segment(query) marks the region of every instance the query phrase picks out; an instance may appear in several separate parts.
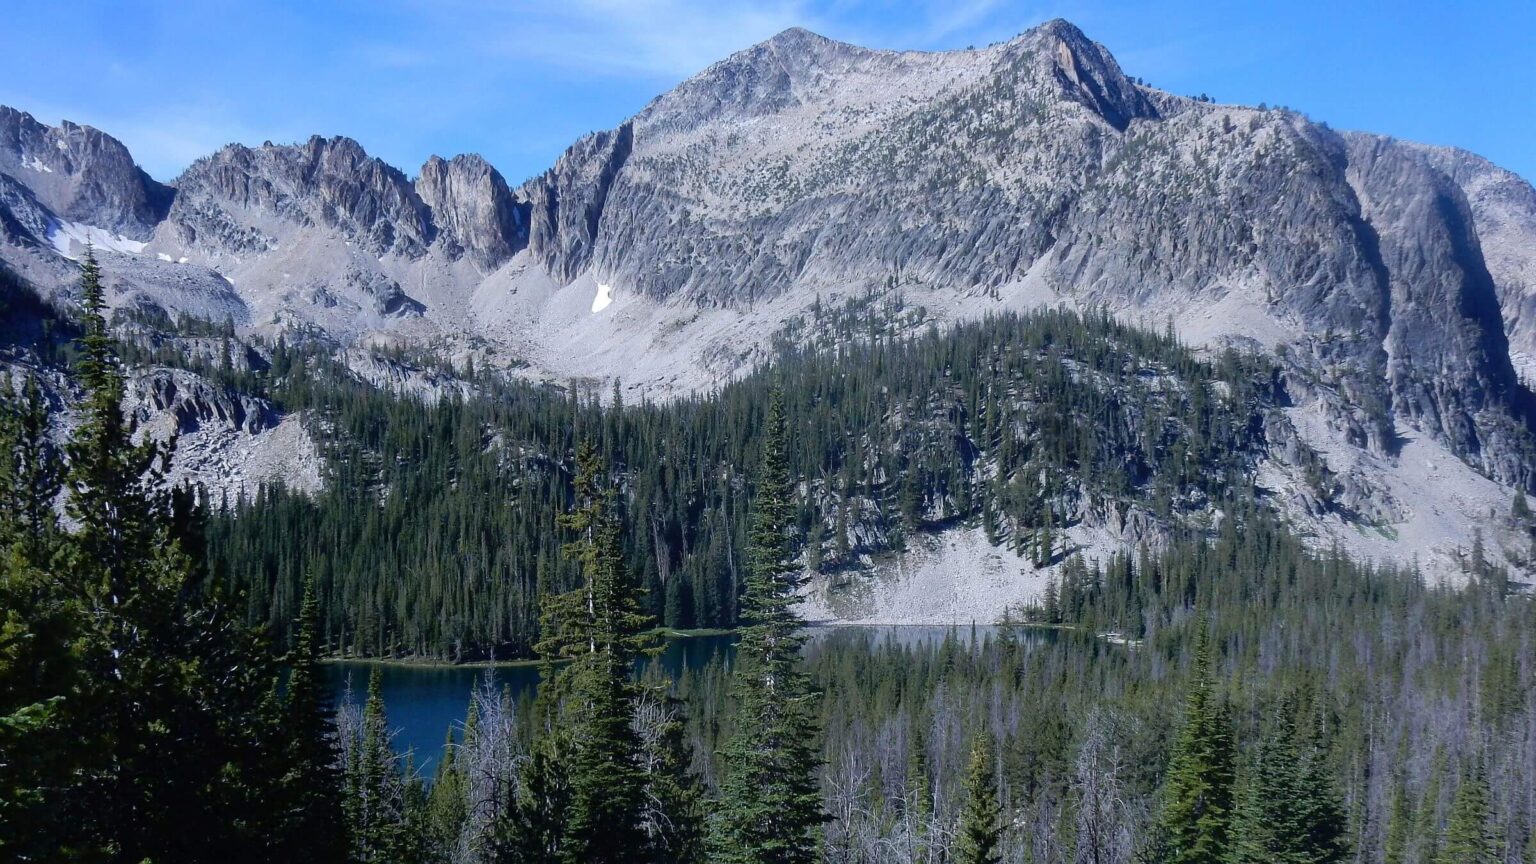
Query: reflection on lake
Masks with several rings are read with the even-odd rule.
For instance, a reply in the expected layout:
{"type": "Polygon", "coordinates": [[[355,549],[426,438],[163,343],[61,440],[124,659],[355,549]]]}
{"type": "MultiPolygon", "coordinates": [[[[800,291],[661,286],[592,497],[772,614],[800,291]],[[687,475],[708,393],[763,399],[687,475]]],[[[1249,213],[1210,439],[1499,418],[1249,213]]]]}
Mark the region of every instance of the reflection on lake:
{"type": "MultiPolygon", "coordinates": [[[[449,729],[456,728],[464,721],[471,694],[490,675],[497,689],[508,688],[514,701],[533,694],[541,677],[538,665],[530,664],[491,666],[464,666],[344,661],[325,664],[338,707],[348,700],[359,706],[366,700],[368,679],[375,667],[380,669],[382,695],[391,728],[396,732],[394,742],[399,752],[412,752],[419,771],[429,776],[449,729]]],[[[723,653],[728,654],[735,636],[716,635],[670,639],[658,659],[666,671],[675,676],[686,668],[699,668],[723,653]]]]}
{"type": "MultiPolygon", "coordinates": [[[[381,669],[381,691],[398,751],[413,753],[418,770],[429,777],[449,728],[463,723],[471,693],[489,672],[497,688],[509,688],[515,701],[533,694],[540,679],[537,665],[507,665],[494,667],[419,665],[347,661],[324,664],[339,706],[345,698],[358,705],[365,700],[368,677],[376,666],[381,669]]],[[[962,645],[996,636],[997,627],[892,626],[870,627],[810,627],[807,653],[854,648],[865,645],[896,644],[908,649],[936,645],[951,635],[962,645]]],[[[671,638],[657,660],[674,677],[686,669],[699,669],[717,657],[729,658],[736,640],[735,635],[711,635],[671,638]]],[[[1028,631],[1027,642],[1053,638],[1049,632],[1028,631]]]]}

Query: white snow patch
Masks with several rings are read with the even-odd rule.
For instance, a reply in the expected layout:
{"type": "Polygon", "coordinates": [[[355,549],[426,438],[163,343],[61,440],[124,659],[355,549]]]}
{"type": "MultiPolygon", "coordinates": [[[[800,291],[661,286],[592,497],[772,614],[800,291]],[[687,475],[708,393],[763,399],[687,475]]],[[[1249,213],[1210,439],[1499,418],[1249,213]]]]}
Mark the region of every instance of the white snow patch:
{"type": "Polygon", "coordinates": [[[599,283],[591,307],[591,312],[595,314],[604,310],[612,303],[612,291],[611,286],[605,283],[599,283]]]}
{"type": "Polygon", "coordinates": [[[28,168],[35,171],[43,173],[53,173],[53,169],[42,162],[38,157],[34,156],[28,161],[23,162],[24,167],[28,168]]]}
{"type": "Polygon", "coordinates": [[[155,253],[158,260],[166,262],[173,262],[174,260],[170,255],[163,253],[155,253]]]}
{"type": "Polygon", "coordinates": [[[147,243],[133,240],[96,226],[60,220],[56,220],[49,228],[48,237],[50,244],[62,255],[73,260],[86,245],[124,254],[140,254],[144,249],[147,243]]]}

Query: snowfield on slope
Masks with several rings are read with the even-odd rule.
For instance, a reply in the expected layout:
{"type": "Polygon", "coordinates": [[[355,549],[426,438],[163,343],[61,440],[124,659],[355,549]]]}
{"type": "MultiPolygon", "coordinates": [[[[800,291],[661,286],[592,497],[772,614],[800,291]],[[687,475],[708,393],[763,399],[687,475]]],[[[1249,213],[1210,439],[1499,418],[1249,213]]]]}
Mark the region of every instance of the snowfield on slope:
{"type": "Polygon", "coordinates": [[[613,301],[611,286],[601,283],[597,287],[596,293],[592,302],[591,311],[594,314],[601,312],[610,306],[613,301]]]}
{"type": "Polygon", "coordinates": [[[47,241],[62,255],[76,261],[84,254],[85,247],[90,246],[100,250],[108,250],[124,254],[135,255],[143,252],[146,244],[96,226],[57,219],[50,228],[47,241]]]}

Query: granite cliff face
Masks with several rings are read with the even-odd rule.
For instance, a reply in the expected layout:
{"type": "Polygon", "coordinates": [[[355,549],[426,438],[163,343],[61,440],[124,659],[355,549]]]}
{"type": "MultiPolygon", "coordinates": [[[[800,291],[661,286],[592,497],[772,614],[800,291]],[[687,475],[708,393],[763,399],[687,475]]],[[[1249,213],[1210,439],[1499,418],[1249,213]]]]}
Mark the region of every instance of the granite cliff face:
{"type": "Polygon", "coordinates": [[[164,216],[173,196],[170,188],[156,182],[140,169],[122,143],[94,128],[65,121],[56,128],[40,123],[29,114],[0,105],[0,170],[31,190],[39,203],[60,219],[91,224],[136,240],[145,240],[164,216]]]}
{"type": "Polygon", "coordinates": [[[1512,439],[1527,437],[1531,414],[1531,394],[1519,385],[1511,362],[1496,287],[1485,262],[1469,204],[1460,185],[1415,150],[1375,136],[1348,136],[1349,180],[1361,204],[1368,246],[1374,245],[1387,291],[1386,311],[1390,318],[1384,343],[1393,413],[1419,430],[1442,441],[1491,476],[1523,486],[1530,484],[1529,454],[1512,439]]]}
{"type": "MultiPolygon", "coordinates": [[[[1482,173],[1387,138],[1335,132],[1296,113],[1223,106],[1172,96],[1131,83],[1108,53],[1065,22],[1051,22],[1010,42],[977,51],[930,54],[869,51],[793,30],[722,62],[653,102],[630,125],[574,146],[531,191],[536,201],[570,202],[573,188],[586,191],[575,214],[535,207],[535,257],[553,278],[568,282],[581,273],[657,301],[729,306],[892,286],[946,303],[961,317],[1030,293],[1137,314],[1171,314],[1179,324],[1197,309],[1227,306],[1233,314],[1213,335],[1243,339],[1257,330],[1287,344],[1303,366],[1342,378],[1352,400],[1370,408],[1358,434],[1379,451],[1393,448],[1394,418],[1443,443],[1504,483],[1530,484],[1526,427],[1530,406],[1511,365],[1500,292],[1479,243],[1478,218],[1463,186],[1482,173]]],[[[1501,177],[1502,191],[1481,209],[1522,209],[1522,183],[1501,177]]],[[[1507,254],[1500,267],[1523,275],[1525,262],[1507,254]]]]}
{"type": "Polygon", "coordinates": [[[182,246],[210,257],[264,254],[279,248],[287,229],[329,228],[374,254],[394,253],[410,257],[423,255],[434,234],[428,211],[408,179],[398,170],[367,154],[355,140],[339,137],[327,139],[316,136],[304,144],[253,148],[234,144],[193,164],[177,181],[177,198],[158,233],[182,246]]]}
{"type": "Polygon", "coordinates": [[[47,127],[14,110],[0,110],[0,259],[42,289],[67,292],[81,240],[101,245],[116,301],[234,322],[249,331],[318,330],[346,346],[376,339],[491,346],[533,373],[555,378],[616,377],[661,395],[705,389],[769,356],[775,339],[802,339],[812,305],[905,304],[938,324],[1049,304],[1103,309],[1154,326],[1174,325],[1190,343],[1264,350],[1282,359],[1299,435],[1330,456],[1355,510],[1408,517],[1398,494],[1370,490],[1370,478],[1431,444],[1506,486],[1535,487],[1532,398],[1519,379],[1536,371],[1536,193],[1526,181],[1471,154],[1332,129],[1295,112],[1216,104],[1165,93],[1128,77],[1107,50],[1064,21],[1053,21],[986,49],[930,53],[869,50],[793,29],[714,64],[616,127],[580,139],[546,172],[514,189],[480,156],[432,157],[413,180],[346,138],[224,149],[195,163],[169,188],[142,175],[120,143],[86,126],[47,127]]]}
{"type": "MultiPolygon", "coordinates": [[[[589,135],[575,145],[541,178],[527,186],[524,191],[530,203],[531,221],[529,248],[533,259],[555,279],[567,283],[587,270],[592,262],[601,221],[608,208],[609,194],[634,145],[632,124],[625,123],[616,130],[589,135]]],[[[655,216],[667,215],[656,211],[655,216]]]]}
{"type": "Polygon", "coordinates": [[[1528,181],[1476,155],[1459,149],[1404,144],[1459,187],[1469,206],[1483,261],[1495,284],[1505,330],[1517,370],[1527,382],[1536,381],[1536,241],[1536,190],[1528,181]]]}
{"type": "Polygon", "coordinates": [[[417,192],[429,210],[445,255],[452,258],[467,254],[484,270],[494,270],[527,244],[527,206],[516,200],[502,176],[479,155],[457,155],[449,161],[435,155],[424,165],[415,184],[417,192]]]}
{"type": "Polygon", "coordinates": [[[27,245],[35,247],[45,242],[53,221],[51,213],[37,198],[33,190],[8,174],[0,174],[0,238],[8,245],[27,245]]]}

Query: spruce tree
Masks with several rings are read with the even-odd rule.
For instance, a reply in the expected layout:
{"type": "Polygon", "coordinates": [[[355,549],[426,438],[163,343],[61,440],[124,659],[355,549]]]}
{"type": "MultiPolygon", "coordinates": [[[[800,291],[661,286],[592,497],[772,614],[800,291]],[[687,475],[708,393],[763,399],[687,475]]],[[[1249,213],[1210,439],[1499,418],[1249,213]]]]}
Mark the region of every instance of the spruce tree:
{"type": "Polygon", "coordinates": [[[1411,811],[1403,781],[1399,778],[1394,783],[1393,793],[1389,811],[1385,838],[1383,844],[1383,864],[1405,864],[1408,860],[1408,852],[1413,830],[1411,811]]]}
{"type": "Polygon", "coordinates": [[[1295,733],[1290,706],[1282,706],[1279,718],[1265,730],[1244,778],[1235,822],[1234,863],[1239,864],[1298,864],[1307,861],[1300,813],[1299,754],[1295,745],[1295,733]]]}
{"type": "Polygon", "coordinates": [[[67,512],[78,526],[72,539],[80,560],[100,583],[91,586],[98,602],[117,608],[129,605],[138,586],[132,569],[153,557],[158,533],[166,515],[166,497],[160,489],[157,469],[169,452],[149,438],[136,445],[132,440],[134,427],[121,409],[126,387],[114,340],[109,331],[100,268],[88,250],[82,265],[83,329],[76,375],[86,395],[79,407],[81,420],[66,448],[69,462],[67,512]]]}
{"type": "Polygon", "coordinates": [[[99,267],[89,249],[82,264],[83,328],[76,374],[84,390],[79,422],[67,446],[68,462],[66,511],[78,526],[70,538],[71,572],[92,624],[85,660],[92,690],[75,708],[95,717],[83,746],[94,753],[79,796],[100,799],[87,824],[96,842],[137,859],[163,849],[164,838],[153,836],[152,814],[166,806],[180,782],[197,783],[190,766],[177,764],[188,742],[174,740],[182,677],[175,660],[180,652],[167,643],[175,631],[175,605],[186,572],[175,551],[156,546],[157,525],[165,510],[152,468],[160,449],[150,441],[136,446],[131,439],[133,429],[120,408],[125,389],[115,344],[109,333],[99,267]]]}
{"type": "MultiPolygon", "coordinates": [[[[72,828],[62,810],[61,779],[79,770],[80,742],[64,721],[65,700],[79,687],[78,646],[85,625],[79,604],[64,589],[64,584],[44,567],[55,551],[56,525],[50,503],[57,490],[57,468],[27,454],[39,441],[26,427],[47,428],[45,415],[41,424],[29,423],[39,402],[33,384],[25,397],[12,390],[9,377],[0,380],[0,860],[43,860],[71,847],[66,839],[72,828]],[[27,500],[52,485],[45,507],[30,515],[27,500]]],[[[71,851],[82,855],[89,850],[76,847],[71,851]]]]}
{"type": "Polygon", "coordinates": [[[76,526],[66,539],[66,564],[56,569],[64,589],[83,609],[79,653],[82,680],[61,708],[76,737],[82,763],[61,795],[78,844],[108,850],[121,860],[258,860],[269,856],[282,815],[279,725],[272,695],[278,672],[259,634],[238,625],[218,599],[199,594],[194,576],[200,565],[175,537],[162,471],[172,449],[147,439],[135,445],[132,424],[121,408],[125,385],[116,344],[108,330],[99,268],[89,251],[82,265],[83,327],[77,377],[84,391],[78,423],[68,444],[66,509],[76,526]]]}
{"type": "Polygon", "coordinates": [[[408,778],[402,776],[398,759],[392,750],[390,729],[382,696],[382,679],[380,669],[376,667],[371,671],[360,726],[349,746],[346,767],[344,808],[350,839],[349,860],[358,864],[401,864],[413,860],[410,854],[413,838],[408,836],[408,778]]]}
{"type": "MultiPolygon", "coordinates": [[[[461,852],[460,843],[469,814],[469,796],[468,779],[463,768],[458,762],[457,747],[450,729],[445,741],[426,803],[425,823],[427,836],[423,838],[425,850],[424,860],[430,864],[446,864],[458,860],[461,852]]],[[[466,723],[466,742],[471,733],[466,723]]]]}
{"type": "Polygon", "coordinates": [[[313,578],[306,579],[294,646],[289,655],[290,670],[284,708],[284,730],[288,738],[288,772],[284,779],[288,808],[279,845],[282,855],[292,860],[339,861],[346,856],[346,839],[342,805],[342,781],[334,721],[334,710],[318,666],[322,653],[318,606],[313,578]]]}
{"type": "Polygon", "coordinates": [[[1327,761],[1328,737],[1320,702],[1314,701],[1311,719],[1306,718],[1299,702],[1296,721],[1298,762],[1297,775],[1302,846],[1309,860],[1318,864],[1330,864],[1346,860],[1350,853],[1347,816],[1335,786],[1333,775],[1327,761]]]}
{"type": "Polygon", "coordinates": [[[972,750],[965,785],[966,797],[957,832],[956,848],[952,860],[957,864],[998,864],[1001,860],[1000,846],[1002,831],[1001,811],[997,796],[995,775],[989,749],[979,740],[972,750]]]}
{"type": "Polygon", "coordinates": [[[1234,831],[1234,861],[1238,864],[1322,864],[1343,861],[1346,855],[1344,814],[1333,793],[1331,780],[1319,752],[1320,747],[1311,734],[1297,730],[1298,705],[1289,698],[1280,704],[1276,718],[1266,729],[1244,783],[1234,831]]]}
{"type": "Polygon", "coordinates": [[[49,419],[48,406],[35,376],[28,376],[20,391],[15,390],[11,376],[7,375],[0,383],[0,492],[0,545],[11,546],[31,566],[46,567],[59,526],[53,504],[62,488],[62,463],[48,435],[49,419]]]}
{"type": "Polygon", "coordinates": [[[1420,830],[1421,846],[1417,858],[1421,861],[1438,862],[1441,840],[1439,828],[1443,788],[1448,770],[1448,760],[1443,747],[1437,747],[1431,763],[1430,775],[1420,798],[1415,821],[1420,830]]]}
{"type": "Polygon", "coordinates": [[[1193,678],[1186,702],[1184,721],[1171,757],[1164,789],[1164,803],[1159,840],[1165,848],[1164,860],[1173,864],[1226,864],[1230,849],[1234,789],[1234,749],[1227,710],[1214,685],[1209,630],[1202,620],[1196,642],[1193,678]]]}
{"type": "Polygon", "coordinates": [[[802,625],[793,608],[803,576],[796,565],[790,533],[794,520],[793,492],[788,467],[786,421],[781,394],[775,393],[770,400],[753,512],[745,592],[741,601],[741,635],[730,687],[736,706],[734,733],[720,753],[724,777],[714,825],[712,860],[737,864],[799,864],[816,860],[818,830],[824,819],[816,774],[819,763],[815,694],[801,665],[802,625]]]}
{"type": "Polygon", "coordinates": [[[520,773],[518,794],[505,802],[506,810],[494,821],[490,846],[491,861],[509,864],[556,864],[565,860],[566,828],[571,802],[571,790],[566,770],[569,735],[558,729],[541,729],[542,736],[535,744],[520,773]]]}
{"type": "Polygon", "coordinates": [[[1490,796],[1487,779],[1480,766],[1474,766],[1463,778],[1456,792],[1443,842],[1435,859],[1436,864],[1496,864],[1503,860],[1499,843],[1492,826],[1490,796]]]}
{"type": "Polygon", "coordinates": [[[585,442],[578,451],[574,509],[560,517],[558,524],[576,537],[564,550],[582,566],[583,586],[546,600],[545,632],[538,649],[545,658],[564,657],[572,661],[556,674],[548,698],[562,703],[555,709],[568,737],[560,765],[567,776],[569,800],[559,858],[572,864],[604,864],[631,860],[646,845],[642,825],[646,780],[640,765],[641,744],[633,723],[639,690],[633,676],[636,662],[651,640],[645,633],[650,619],[640,611],[638,585],[623,559],[617,501],[593,445],[585,442]]]}

